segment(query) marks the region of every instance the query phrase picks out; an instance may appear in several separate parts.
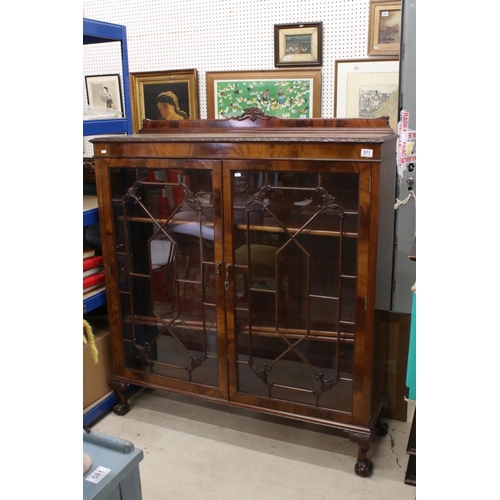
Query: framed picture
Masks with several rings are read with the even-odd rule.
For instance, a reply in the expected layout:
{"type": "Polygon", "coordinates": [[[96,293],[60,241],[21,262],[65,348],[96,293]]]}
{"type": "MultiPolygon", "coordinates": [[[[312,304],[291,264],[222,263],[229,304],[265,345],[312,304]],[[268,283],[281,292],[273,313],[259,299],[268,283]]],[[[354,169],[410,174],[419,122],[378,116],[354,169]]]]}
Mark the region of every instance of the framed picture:
{"type": "Polygon", "coordinates": [[[369,25],[368,46],[367,55],[379,55],[384,56],[399,55],[400,49],[401,23],[401,0],[370,0],[369,25]]]}
{"type": "Polygon", "coordinates": [[[122,117],[123,115],[123,107],[120,80],[120,77],[117,73],[113,75],[86,76],[85,79],[88,105],[97,108],[102,108],[113,117],[122,117]],[[112,111],[115,110],[114,116],[112,111]]]}
{"type": "Polygon", "coordinates": [[[391,129],[397,131],[398,111],[399,62],[397,58],[387,58],[385,59],[337,60],[335,66],[334,117],[341,118],[374,117],[389,116],[391,129]]]}
{"type": "Polygon", "coordinates": [[[267,114],[284,118],[316,118],[321,116],[321,100],[322,78],[321,69],[294,70],[288,69],[279,70],[206,72],[207,98],[207,115],[209,119],[218,119],[239,116],[249,107],[257,107],[267,114]]]}
{"type": "Polygon", "coordinates": [[[322,66],[322,22],[317,23],[297,24],[283,24],[274,26],[274,38],[275,60],[274,64],[276,67],[293,66],[322,66]]]}
{"type": "Polygon", "coordinates": [[[131,98],[133,119],[133,130],[136,134],[142,127],[143,119],[160,120],[172,120],[199,119],[198,86],[198,74],[196,69],[156,72],[130,73],[131,98]]]}

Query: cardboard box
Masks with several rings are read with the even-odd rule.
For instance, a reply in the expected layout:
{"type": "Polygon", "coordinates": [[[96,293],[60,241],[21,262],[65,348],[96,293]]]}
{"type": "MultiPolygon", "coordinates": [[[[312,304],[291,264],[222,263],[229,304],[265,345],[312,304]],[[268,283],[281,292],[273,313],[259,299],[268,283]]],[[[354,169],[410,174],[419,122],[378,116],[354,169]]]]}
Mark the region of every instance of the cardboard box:
{"type": "Polygon", "coordinates": [[[98,353],[98,361],[97,365],[92,357],[89,343],[83,345],[83,410],[91,405],[111,391],[109,384],[109,380],[111,375],[111,340],[109,331],[97,328],[93,328],[95,343],[98,353]]]}

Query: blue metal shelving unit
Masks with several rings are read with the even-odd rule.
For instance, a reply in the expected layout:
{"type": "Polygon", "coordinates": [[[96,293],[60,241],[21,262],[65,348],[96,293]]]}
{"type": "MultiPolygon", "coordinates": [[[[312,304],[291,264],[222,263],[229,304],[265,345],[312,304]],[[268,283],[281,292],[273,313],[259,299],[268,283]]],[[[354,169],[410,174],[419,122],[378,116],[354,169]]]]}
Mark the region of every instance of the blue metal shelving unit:
{"type": "MultiPolygon", "coordinates": [[[[121,46],[123,85],[124,117],[100,120],[83,120],[83,136],[118,134],[132,134],[132,113],[131,106],[126,26],[83,18],[83,44],[97,44],[113,42],[120,42],[121,46]]],[[[118,403],[118,397],[112,393],[84,414],[84,425],[88,426],[118,403]]],[[[106,303],[106,294],[104,290],[83,301],[84,313],[89,312],[106,303]]],[[[88,226],[99,221],[98,207],[83,211],[83,225],[88,226]]]]}
{"type": "Polygon", "coordinates": [[[83,44],[92,44],[114,42],[121,42],[122,65],[125,117],[103,120],[85,120],[83,123],[84,136],[95,135],[118,134],[124,133],[132,134],[132,113],[131,106],[127,42],[126,33],[126,26],[83,18],[83,44]]]}

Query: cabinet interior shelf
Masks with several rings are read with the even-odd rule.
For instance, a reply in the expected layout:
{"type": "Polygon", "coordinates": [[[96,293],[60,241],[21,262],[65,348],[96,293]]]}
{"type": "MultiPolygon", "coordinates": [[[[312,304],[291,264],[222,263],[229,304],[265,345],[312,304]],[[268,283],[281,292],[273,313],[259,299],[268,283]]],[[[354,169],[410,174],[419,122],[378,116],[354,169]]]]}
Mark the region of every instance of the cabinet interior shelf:
{"type": "MultiPolygon", "coordinates": [[[[306,336],[311,340],[322,341],[337,342],[337,341],[350,343],[354,341],[354,334],[342,331],[339,333],[330,331],[313,329],[308,332],[304,329],[280,328],[281,333],[291,340],[297,340],[306,336]]],[[[282,336],[273,328],[264,326],[252,325],[252,335],[254,335],[271,338],[279,338],[282,336]]],[[[191,330],[202,331],[204,324],[200,321],[186,321],[176,323],[175,328],[179,330],[191,330]]],[[[133,322],[140,325],[157,326],[156,327],[166,326],[158,318],[154,317],[136,316],[133,322]]],[[[217,325],[205,322],[205,330],[211,330],[215,331],[217,325]]],[[[247,336],[251,333],[247,327],[242,327],[240,331],[242,335],[247,336]]],[[[123,317],[124,324],[132,325],[132,319],[129,317],[123,317]]],[[[340,324],[348,325],[352,325],[353,323],[344,321],[340,324]]]]}
{"type": "MultiPolygon", "coordinates": [[[[335,237],[340,237],[341,233],[338,231],[332,231],[320,229],[301,229],[297,227],[289,226],[287,228],[287,232],[291,234],[295,234],[300,231],[304,235],[335,237]]],[[[168,221],[169,226],[181,226],[188,223],[193,224],[193,221],[170,220],[159,218],[154,220],[144,217],[135,217],[127,217],[127,221],[132,222],[138,222],[148,224],[152,224],[157,223],[163,226],[168,221]]],[[[276,234],[285,232],[282,228],[275,225],[259,224],[250,224],[248,228],[251,231],[256,231],[272,233],[276,234]]],[[[343,236],[347,238],[357,238],[359,233],[351,231],[343,231],[343,236]]],[[[234,224],[234,229],[246,231],[247,229],[247,224],[234,224]]],[[[202,226],[206,228],[214,228],[214,223],[203,223],[202,226]]],[[[117,216],[115,220],[122,221],[126,219],[122,216],[117,216]]]]}

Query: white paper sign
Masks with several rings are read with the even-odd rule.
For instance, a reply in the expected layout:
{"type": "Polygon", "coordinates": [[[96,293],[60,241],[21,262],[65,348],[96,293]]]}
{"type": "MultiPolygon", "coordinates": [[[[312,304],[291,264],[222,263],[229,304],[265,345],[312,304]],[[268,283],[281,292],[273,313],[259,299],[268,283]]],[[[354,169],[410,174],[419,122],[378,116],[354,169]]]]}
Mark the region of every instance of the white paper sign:
{"type": "Polygon", "coordinates": [[[87,477],[86,480],[92,483],[96,484],[100,482],[110,471],[111,473],[111,469],[102,466],[98,466],[92,474],[87,477]]]}

